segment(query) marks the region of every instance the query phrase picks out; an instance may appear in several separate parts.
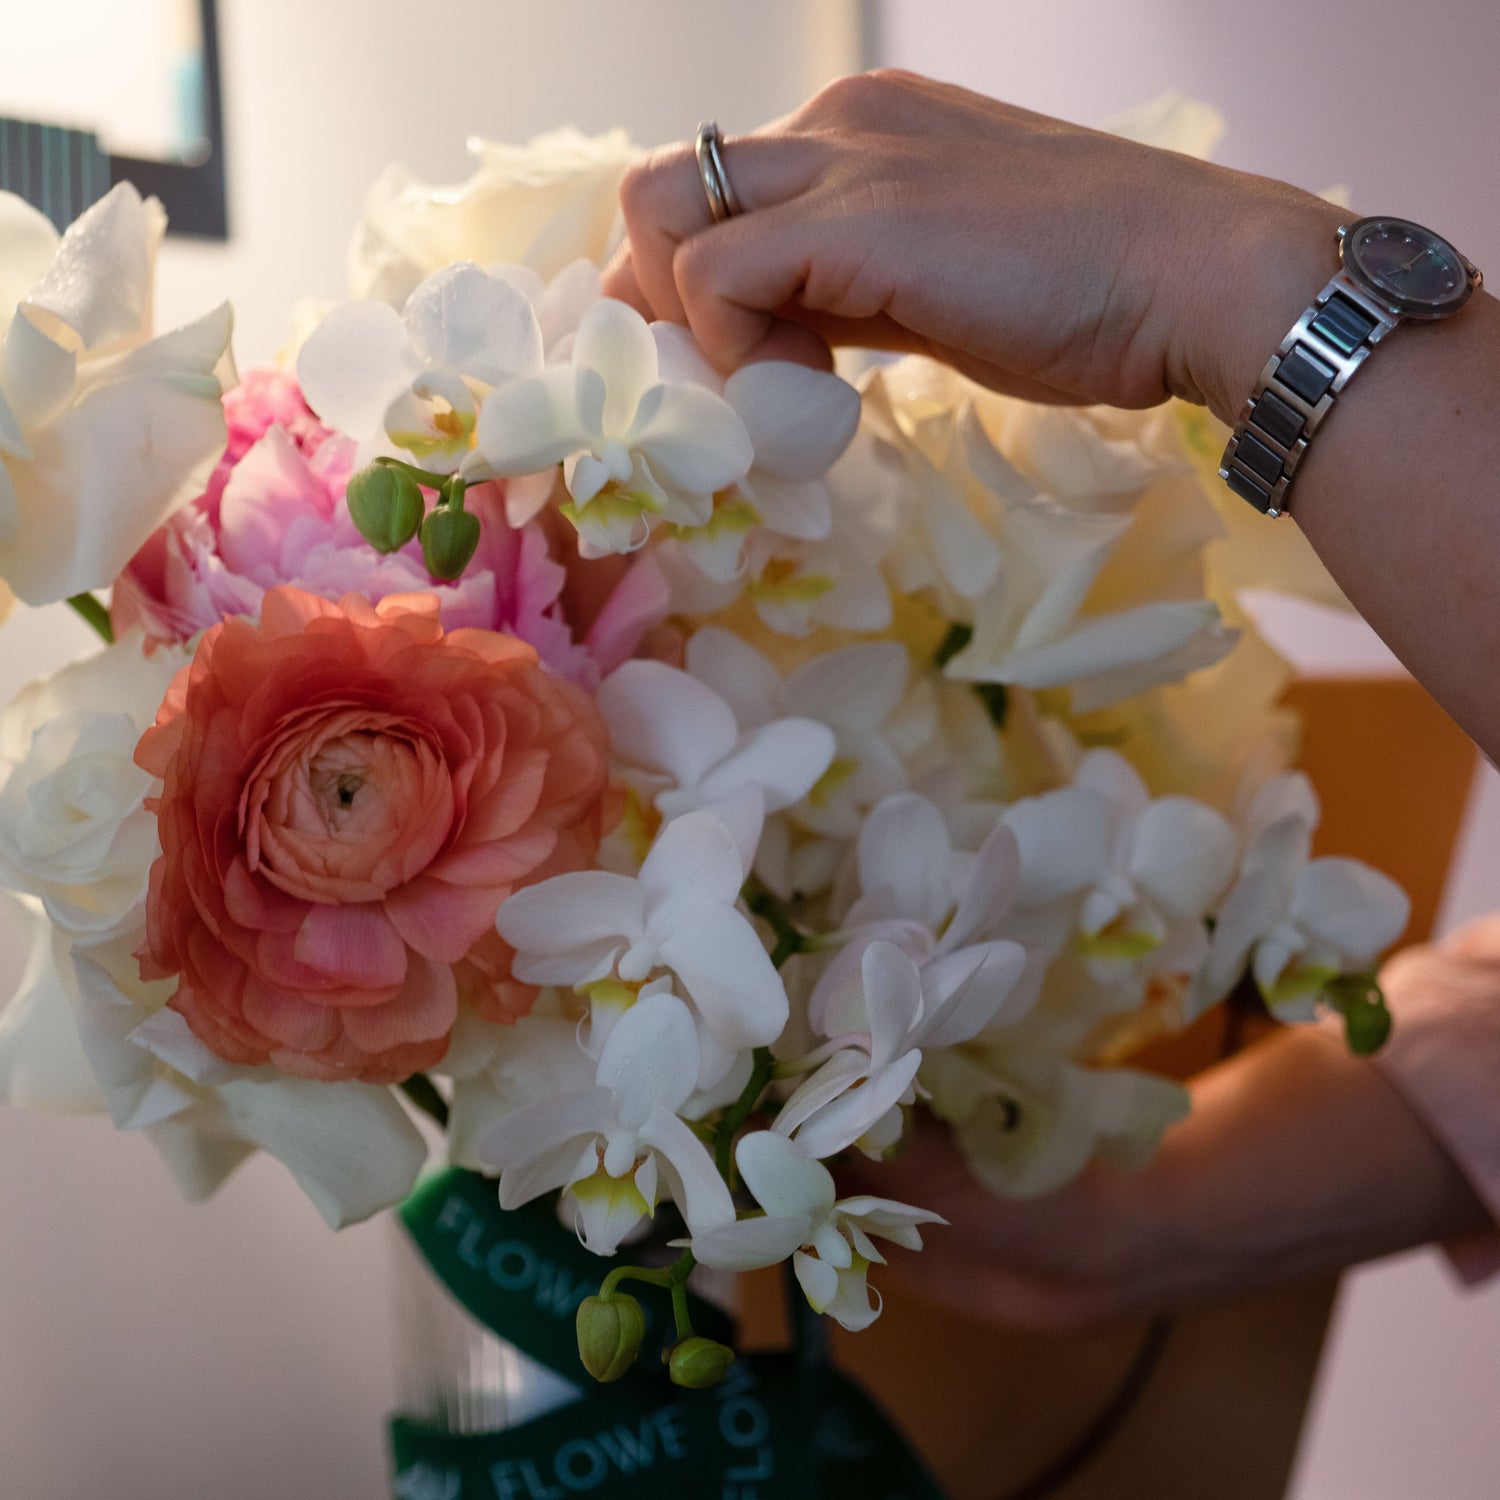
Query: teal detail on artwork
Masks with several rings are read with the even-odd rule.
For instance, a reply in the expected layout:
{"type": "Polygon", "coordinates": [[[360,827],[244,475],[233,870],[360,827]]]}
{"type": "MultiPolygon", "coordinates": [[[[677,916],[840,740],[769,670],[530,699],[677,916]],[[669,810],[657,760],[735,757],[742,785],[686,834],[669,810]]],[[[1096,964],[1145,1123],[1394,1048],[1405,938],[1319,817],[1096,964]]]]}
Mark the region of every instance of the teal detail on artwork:
{"type": "MultiPolygon", "coordinates": [[[[614,1385],[587,1384],[585,1399],[515,1427],[486,1434],[456,1434],[401,1416],[391,1421],[392,1493],[399,1500],[565,1500],[587,1494],[602,1500],[655,1500],[664,1495],[723,1500],[829,1500],[856,1493],[863,1500],[943,1500],[942,1492],[905,1446],[893,1424],[851,1380],[828,1366],[811,1369],[788,1354],[740,1355],[720,1383],[706,1390],[683,1389],[669,1382],[661,1351],[675,1338],[671,1317],[651,1299],[642,1299],[648,1325],[638,1363],[614,1385]]],[[[608,1265],[578,1243],[544,1202],[509,1211],[500,1209],[494,1183],[476,1173],[454,1169],[427,1178],[400,1209],[401,1220],[433,1272],[474,1318],[565,1379],[583,1379],[574,1330],[577,1308],[597,1288],[608,1265]]],[[[709,1303],[691,1297],[692,1326],[703,1336],[733,1343],[733,1323],[709,1303]]]]}

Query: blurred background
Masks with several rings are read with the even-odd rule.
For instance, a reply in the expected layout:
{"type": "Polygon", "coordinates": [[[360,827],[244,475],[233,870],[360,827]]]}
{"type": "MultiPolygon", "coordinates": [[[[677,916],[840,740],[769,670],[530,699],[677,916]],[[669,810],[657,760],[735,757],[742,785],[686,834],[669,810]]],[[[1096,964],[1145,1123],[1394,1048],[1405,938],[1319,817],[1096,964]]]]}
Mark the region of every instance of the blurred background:
{"type": "MultiPolygon", "coordinates": [[[[466,176],[465,136],[517,140],[566,121],[591,132],[622,124],[644,145],[682,138],[711,116],[731,135],[788,111],[833,75],[880,63],[900,65],[1088,124],[1174,88],[1219,106],[1229,126],[1218,159],[1319,190],[1343,183],[1359,212],[1393,212],[1432,224],[1500,276],[1500,201],[1477,185],[1482,143],[1499,134],[1500,10],[1463,0],[1428,0],[1420,17],[1391,0],[1262,0],[1251,15],[1235,0],[757,0],[756,4],[597,0],[217,0],[217,81],[206,75],[202,8],[193,0],[58,0],[22,14],[12,6],[0,69],[0,116],[88,131],[98,160],[157,163],[176,190],[223,195],[196,237],[169,239],[159,263],[158,325],[166,328],[231,297],[242,364],[272,355],[300,298],[343,296],[345,248],[368,182],[393,159],[433,182],[466,176]]],[[[394,1399],[384,1223],[331,1235],[277,1164],[254,1159],[209,1206],[186,1207],[147,1142],[90,1121],[0,1114],[0,1495],[25,1500],[317,1497],[362,1500],[385,1492],[381,1427],[394,1399]]],[[[1491,1500],[1500,1470],[1493,1392],[1500,1359],[1500,1284],[1462,1293],[1433,1251],[1365,1268],[1345,1280],[1298,1452],[1291,1500],[1491,1500]]],[[[1400,670],[1358,622],[1300,605],[1266,611],[1271,635],[1308,675],[1393,675],[1400,670]]],[[[1500,779],[1487,769],[1476,781],[1443,898],[1441,928],[1500,903],[1500,779]]],[[[15,614],[0,638],[0,695],[91,644],[84,627],[60,609],[15,614]]]]}

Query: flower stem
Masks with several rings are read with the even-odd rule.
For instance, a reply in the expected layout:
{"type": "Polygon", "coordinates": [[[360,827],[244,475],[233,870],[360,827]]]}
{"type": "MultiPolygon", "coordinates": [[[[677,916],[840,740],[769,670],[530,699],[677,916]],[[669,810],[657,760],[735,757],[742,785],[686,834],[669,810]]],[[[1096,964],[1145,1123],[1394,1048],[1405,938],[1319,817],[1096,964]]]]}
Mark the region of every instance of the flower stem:
{"type": "Polygon", "coordinates": [[[764,920],[771,926],[776,942],[771,956],[773,965],[779,970],[790,957],[803,950],[807,940],[806,936],[792,921],[784,904],[753,877],[744,885],[743,896],[750,911],[764,920]]]}
{"type": "Polygon", "coordinates": [[[401,1090],[415,1107],[430,1116],[440,1128],[446,1128],[449,1118],[449,1106],[430,1079],[424,1074],[418,1072],[399,1084],[401,1090]]]}
{"type": "Polygon", "coordinates": [[[440,490],[452,476],[432,473],[389,456],[381,455],[371,460],[372,464],[396,469],[406,474],[420,486],[427,489],[440,490]]]}
{"type": "Polygon", "coordinates": [[[612,1300],[620,1283],[627,1280],[633,1280],[668,1289],[672,1302],[675,1327],[678,1341],[692,1337],[694,1332],[687,1300],[686,1283],[697,1262],[691,1249],[685,1249],[673,1265],[657,1269],[629,1265],[616,1268],[603,1279],[598,1296],[605,1302],[612,1300]]]}
{"type": "Polygon", "coordinates": [[[735,1135],[757,1106],[764,1091],[771,1080],[775,1065],[769,1047],[755,1048],[752,1072],[739,1096],[721,1118],[715,1130],[714,1143],[715,1164],[726,1183],[733,1187],[733,1171],[732,1152],[735,1135]]]}
{"type": "Polygon", "coordinates": [[[112,644],[115,639],[108,611],[105,605],[92,592],[83,592],[69,597],[66,602],[101,638],[107,644],[112,644]]]}

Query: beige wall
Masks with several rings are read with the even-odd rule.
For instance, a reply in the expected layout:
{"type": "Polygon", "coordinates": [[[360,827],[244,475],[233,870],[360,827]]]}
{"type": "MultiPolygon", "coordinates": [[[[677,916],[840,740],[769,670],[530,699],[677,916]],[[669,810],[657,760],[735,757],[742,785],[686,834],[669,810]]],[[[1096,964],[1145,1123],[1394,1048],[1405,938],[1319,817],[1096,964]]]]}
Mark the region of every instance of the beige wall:
{"type": "MultiPolygon", "coordinates": [[[[384,1491],[383,1419],[393,1400],[383,1224],[332,1235],[276,1163],[255,1160],[208,1206],[185,1206],[148,1144],[95,1121],[31,1117],[0,1110],[0,1495],[6,1500],[370,1500],[384,1491]]],[[[622,123],[644,144],[690,135],[701,118],[715,114],[729,132],[786,112],[823,80],[854,65],[852,7],[841,0],[769,0],[717,5],[667,0],[221,0],[233,240],[226,248],[170,242],[162,255],[160,319],[164,326],[232,296],[242,362],[269,355],[300,295],[341,296],[345,247],[367,182],[392,158],[440,180],[465,174],[468,133],[515,140],[566,121],[594,131],[622,123]]],[[[15,617],[0,636],[0,702],[29,677],[89,647],[89,637],[64,609],[15,617]]]]}

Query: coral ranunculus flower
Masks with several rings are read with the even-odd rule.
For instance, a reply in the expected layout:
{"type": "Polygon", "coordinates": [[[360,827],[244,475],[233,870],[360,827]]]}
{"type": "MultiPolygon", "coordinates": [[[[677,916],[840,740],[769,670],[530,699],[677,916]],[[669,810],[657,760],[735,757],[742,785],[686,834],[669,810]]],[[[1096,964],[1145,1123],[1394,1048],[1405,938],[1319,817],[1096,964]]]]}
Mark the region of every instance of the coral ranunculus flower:
{"type": "Polygon", "coordinates": [[[336,604],[298,590],[278,587],[265,595],[260,622],[234,618],[208,631],[136,750],[137,763],[164,782],[156,807],[163,853],[152,868],[142,972],[147,978],[179,977],[172,1004],[209,1049],[235,1064],[272,1064],[290,1074],[324,1080],[398,1081],[442,1058],[459,1004],[458,964],[464,999],[495,1020],[511,1020],[523,1008],[514,980],[496,970],[492,927],[499,903],[521,885],[590,864],[602,829],[607,733],[588,695],[542,668],[532,647],[511,637],[474,629],[444,633],[431,595],[390,596],[375,607],[353,594],[336,604]]]}

